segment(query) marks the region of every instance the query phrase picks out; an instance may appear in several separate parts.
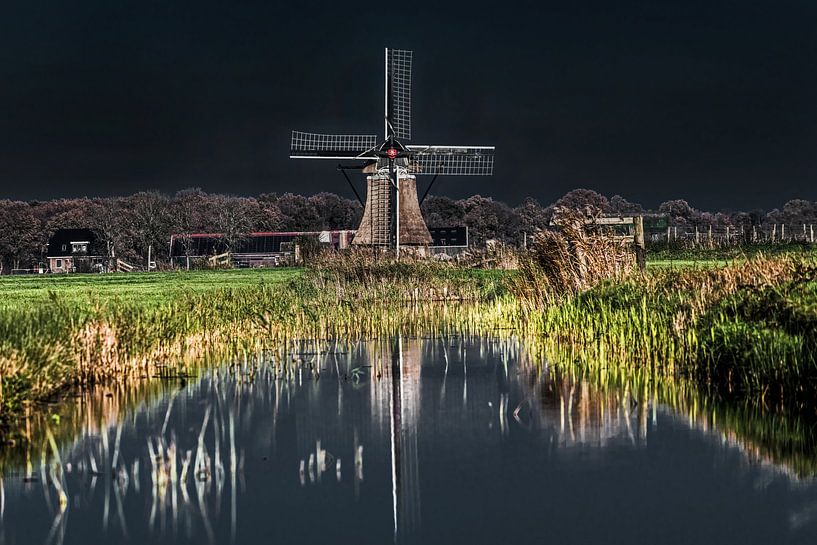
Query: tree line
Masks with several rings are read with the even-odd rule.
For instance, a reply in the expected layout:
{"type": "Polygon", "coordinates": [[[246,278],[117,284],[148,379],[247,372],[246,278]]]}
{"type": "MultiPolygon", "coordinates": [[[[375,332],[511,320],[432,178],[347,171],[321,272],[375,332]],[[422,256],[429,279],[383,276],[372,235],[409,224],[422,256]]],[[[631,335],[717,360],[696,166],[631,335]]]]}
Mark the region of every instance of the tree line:
{"type": "MultiPolygon", "coordinates": [[[[172,195],[151,191],[120,197],[59,199],[44,201],[25,201],[0,200],[0,273],[19,268],[33,268],[45,258],[49,237],[59,228],[88,228],[94,230],[105,256],[144,264],[149,248],[157,261],[168,260],[170,234],[199,233],[222,233],[228,248],[248,233],[262,231],[312,231],[356,228],[362,216],[362,207],[358,201],[329,193],[319,193],[308,197],[291,193],[241,197],[208,193],[195,188],[182,190],[172,195]]],[[[817,201],[791,200],[780,209],[714,213],[696,209],[683,200],[668,201],[651,211],[618,195],[608,198],[590,189],[575,189],[545,207],[531,197],[514,207],[488,197],[477,195],[462,199],[431,195],[421,206],[428,225],[433,227],[468,226],[471,243],[479,247],[491,238],[512,245],[520,244],[524,233],[532,233],[548,224],[556,207],[578,208],[592,206],[606,213],[625,214],[653,212],[667,215],[672,224],[698,227],[752,226],[766,223],[817,224],[817,201]]]]}

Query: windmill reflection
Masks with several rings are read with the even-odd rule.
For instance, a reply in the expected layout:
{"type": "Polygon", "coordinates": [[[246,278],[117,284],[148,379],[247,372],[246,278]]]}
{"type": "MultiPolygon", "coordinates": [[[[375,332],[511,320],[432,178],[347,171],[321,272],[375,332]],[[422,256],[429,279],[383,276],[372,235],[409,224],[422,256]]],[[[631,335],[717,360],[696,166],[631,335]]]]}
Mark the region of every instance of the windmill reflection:
{"type": "Polygon", "coordinates": [[[416,340],[404,342],[402,338],[397,338],[393,344],[390,373],[391,392],[390,423],[392,481],[394,536],[396,540],[398,535],[410,534],[420,523],[420,489],[418,444],[417,431],[419,420],[421,389],[421,376],[420,343],[416,340]]]}
{"type": "Polygon", "coordinates": [[[118,539],[158,541],[176,535],[213,542],[239,542],[239,498],[245,488],[244,459],[253,460],[255,470],[281,468],[280,493],[301,493],[303,502],[326,494],[328,487],[357,498],[382,497],[383,511],[377,514],[388,532],[386,504],[389,494],[393,540],[407,541],[421,533],[423,484],[427,494],[434,488],[434,469],[459,464],[463,455],[479,458],[474,464],[502,463],[503,444],[520,438],[561,450],[560,456],[604,456],[609,445],[642,448],[657,425],[659,411],[706,433],[719,434],[727,444],[753,454],[759,451],[734,432],[714,426],[714,415],[697,405],[667,404],[668,395],[648,386],[603,387],[547,367],[520,340],[454,337],[427,339],[398,338],[364,343],[304,342],[293,345],[285,357],[298,364],[280,368],[281,355],[205,372],[198,381],[166,385],[139,398],[131,391],[92,390],[75,399],[72,415],[64,416],[63,424],[76,428],[77,438],[60,447],[46,420],[38,424],[47,432],[29,441],[18,474],[0,473],[0,543],[5,542],[13,509],[34,494],[44,499],[52,521],[38,542],[63,543],[72,510],[90,509],[101,514],[101,528],[118,539]]]}

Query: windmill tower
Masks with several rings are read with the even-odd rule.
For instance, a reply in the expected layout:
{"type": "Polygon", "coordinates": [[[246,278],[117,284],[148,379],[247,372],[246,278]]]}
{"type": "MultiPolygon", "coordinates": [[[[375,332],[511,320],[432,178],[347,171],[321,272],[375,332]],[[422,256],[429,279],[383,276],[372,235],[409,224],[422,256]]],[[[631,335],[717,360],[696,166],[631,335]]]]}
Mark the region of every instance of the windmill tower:
{"type": "Polygon", "coordinates": [[[447,146],[406,144],[411,138],[411,83],[412,51],[385,48],[385,91],[384,138],[380,139],[375,135],[336,135],[292,131],[290,159],[324,159],[344,161],[358,161],[354,166],[338,164],[338,168],[344,175],[357,196],[357,191],[346,173],[347,170],[360,170],[367,175],[367,193],[363,217],[352,244],[372,246],[395,250],[399,257],[401,247],[424,248],[430,244],[432,239],[421,213],[417,190],[417,175],[433,176],[424,194],[423,199],[439,175],[485,176],[493,174],[494,146],[447,146]]]}

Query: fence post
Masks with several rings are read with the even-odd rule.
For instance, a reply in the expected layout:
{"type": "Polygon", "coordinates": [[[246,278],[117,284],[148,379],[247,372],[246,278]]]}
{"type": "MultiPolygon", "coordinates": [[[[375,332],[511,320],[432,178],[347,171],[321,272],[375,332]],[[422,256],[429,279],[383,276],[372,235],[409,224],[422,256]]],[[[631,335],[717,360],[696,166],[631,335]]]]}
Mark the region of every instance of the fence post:
{"type": "Polygon", "coordinates": [[[643,221],[643,216],[634,216],[634,225],[635,229],[634,238],[637,263],[640,270],[646,270],[646,256],[645,241],[643,221]]]}
{"type": "Polygon", "coordinates": [[[781,243],[784,243],[785,241],[785,224],[781,224],[781,234],[780,239],[781,243]]]}
{"type": "Polygon", "coordinates": [[[726,226],[726,239],[727,245],[729,244],[730,240],[730,227],[728,226],[726,226]]]}
{"type": "Polygon", "coordinates": [[[811,224],[810,227],[810,242],[813,243],[814,241],[814,235],[813,224],[811,224]]]}

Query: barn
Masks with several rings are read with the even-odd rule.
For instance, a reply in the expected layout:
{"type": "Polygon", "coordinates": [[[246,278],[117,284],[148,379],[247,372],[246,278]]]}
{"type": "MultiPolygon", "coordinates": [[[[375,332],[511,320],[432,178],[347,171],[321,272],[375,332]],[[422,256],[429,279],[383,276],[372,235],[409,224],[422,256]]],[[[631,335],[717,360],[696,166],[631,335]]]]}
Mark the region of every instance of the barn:
{"type": "MultiPolygon", "coordinates": [[[[186,267],[193,261],[220,257],[239,267],[251,267],[274,266],[293,263],[296,244],[303,245],[310,239],[321,246],[339,250],[350,246],[355,234],[355,230],[325,230],[327,231],[285,232],[256,232],[240,237],[232,243],[233,249],[227,254],[228,243],[224,235],[217,233],[173,234],[170,241],[170,257],[172,266],[186,267]]],[[[433,241],[430,247],[432,254],[445,253],[453,255],[468,247],[468,227],[429,228],[433,241]]]]}
{"type": "Polygon", "coordinates": [[[325,231],[291,232],[255,232],[238,238],[232,244],[232,248],[227,256],[229,244],[224,234],[216,233],[176,234],[171,236],[170,245],[171,263],[176,266],[187,267],[192,260],[211,259],[221,256],[239,267],[252,267],[273,266],[291,263],[295,257],[295,247],[297,243],[302,246],[310,240],[317,244],[336,249],[342,249],[349,246],[354,235],[353,230],[329,230],[325,231]]]}

